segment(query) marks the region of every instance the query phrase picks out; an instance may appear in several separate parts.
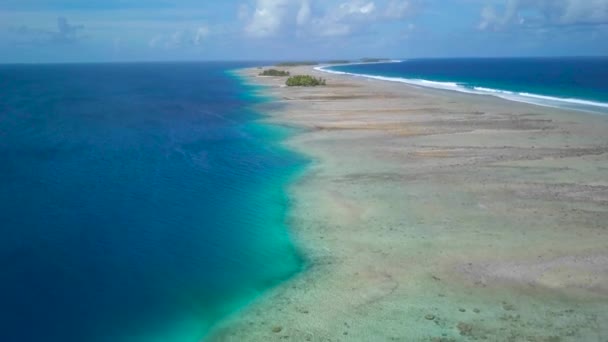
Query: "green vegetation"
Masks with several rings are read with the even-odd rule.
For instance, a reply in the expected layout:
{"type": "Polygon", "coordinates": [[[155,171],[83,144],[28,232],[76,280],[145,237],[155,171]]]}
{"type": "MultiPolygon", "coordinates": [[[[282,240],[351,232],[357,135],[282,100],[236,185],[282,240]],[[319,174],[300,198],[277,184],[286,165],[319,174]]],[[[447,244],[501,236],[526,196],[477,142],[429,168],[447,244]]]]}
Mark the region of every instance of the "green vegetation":
{"type": "Polygon", "coordinates": [[[326,63],[328,64],[347,64],[352,63],[348,60],[331,60],[326,63]]]}
{"type": "Polygon", "coordinates": [[[276,64],[275,66],[280,67],[285,67],[304,66],[316,65],[320,64],[318,62],[310,61],[303,61],[301,62],[285,62],[276,64]]]}
{"type": "Polygon", "coordinates": [[[390,60],[391,59],[383,58],[363,58],[362,57],[361,62],[366,63],[370,63],[385,62],[390,60]]]}
{"type": "Polygon", "coordinates": [[[266,70],[265,70],[258,75],[263,76],[289,76],[290,74],[289,72],[281,70],[273,69],[268,69],[266,70]]]}
{"type": "Polygon", "coordinates": [[[322,86],[326,86],[326,80],[321,78],[316,78],[312,76],[308,75],[297,75],[295,76],[289,77],[285,84],[288,86],[302,86],[307,87],[322,86]]]}

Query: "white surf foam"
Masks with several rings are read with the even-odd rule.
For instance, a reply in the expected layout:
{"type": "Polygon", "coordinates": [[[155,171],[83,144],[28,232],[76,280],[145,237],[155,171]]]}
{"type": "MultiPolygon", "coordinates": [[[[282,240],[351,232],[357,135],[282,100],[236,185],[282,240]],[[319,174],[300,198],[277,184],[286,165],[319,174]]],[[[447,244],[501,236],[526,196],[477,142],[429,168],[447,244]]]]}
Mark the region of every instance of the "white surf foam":
{"type": "Polygon", "coordinates": [[[608,103],[578,99],[574,98],[564,98],[547,96],[528,93],[517,93],[521,96],[550,101],[555,101],[564,102],[581,105],[591,106],[595,106],[599,107],[608,108],[608,103]]]}
{"type": "MultiPolygon", "coordinates": [[[[346,72],[327,69],[329,66],[315,67],[315,70],[332,74],[347,75],[385,81],[403,83],[411,85],[437,89],[447,90],[480,95],[489,95],[499,97],[508,100],[543,106],[550,107],[572,109],[593,112],[608,113],[608,103],[572,98],[565,98],[542,95],[523,92],[518,92],[482,87],[471,87],[464,83],[450,82],[443,82],[420,79],[411,79],[399,77],[390,77],[346,72]]],[[[368,63],[357,63],[360,64],[370,64],[368,63]]]]}

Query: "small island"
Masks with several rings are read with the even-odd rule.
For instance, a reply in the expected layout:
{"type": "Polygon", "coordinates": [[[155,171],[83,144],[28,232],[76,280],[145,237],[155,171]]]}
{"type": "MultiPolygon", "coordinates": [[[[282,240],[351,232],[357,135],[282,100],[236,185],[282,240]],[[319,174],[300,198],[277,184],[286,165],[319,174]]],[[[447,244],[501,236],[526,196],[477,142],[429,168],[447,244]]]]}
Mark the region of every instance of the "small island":
{"type": "Polygon", "coordinates": [[[298,75],[287,78],[286,85],[290,87],[297,86],[309,87],[322,86],[326,86],[326,80],[322,78],[318,78],[308,75],[298,75]]]}
{"type": "Polygon", "coordinates": [[[276,64],[275,66],[280,67],[286,67],[305,66],[310,66],[317,65],[320,63],[313,61],[301,61],[299,62],[284,62],[276,64]]]}
{"type": "Polygon", "coordinates": [[[266,70],[265,70],[258,75],[263,76],[279,76],[281,77],[288,76],[291,74],[287,71],[280,70],[274,69],[268,69],[266,70]]]}
{"type": "Polygon", "coordinates": [[[384,58],[362,58],[361,61],[363,63],[373,63],[386,62],[390,61],[390,59],[384,58]]]}
{"type": "Polygon", "coordinates": [[[349,64],[352,62],[348,60],[331,60],[326,62],[328,63],[326,64],[349,64]]]}

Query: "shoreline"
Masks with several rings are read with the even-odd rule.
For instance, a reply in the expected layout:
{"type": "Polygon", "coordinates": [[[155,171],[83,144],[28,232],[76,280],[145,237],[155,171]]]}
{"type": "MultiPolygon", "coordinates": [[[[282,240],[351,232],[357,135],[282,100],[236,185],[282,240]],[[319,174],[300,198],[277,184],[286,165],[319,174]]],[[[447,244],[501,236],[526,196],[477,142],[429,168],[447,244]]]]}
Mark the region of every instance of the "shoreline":
{"type": "Polygon", "coordinates": [[[495,341],[573,341],[606,339],[608,331],[601,323],[608,320],[608,253],[607,225],[608,211],[608,142],[604,135],[608,126],[607,117],[503,100],[499,98],[413,87],[407,85],[319,72],[310,66],[285,68],[293,74],[311,74],[328,79],[328,87],[309,88],[283,88],[284,77],[257,77],[258,69],[246,69],[240,72],[279,101],[281,109],[265,108],[269,122],[303,129],[285,143],[292,149],[313,159],[306,172],[288,191],[293,205],[288,222],[296,247],[310,264],[305,270],[222,323],[208,339],[214,341],[276,341],[288,339],[298,341],[359,341],[382,340],[405,341],[454,341],[480,339],[495,341]]]}
{"type": "Polygon", "coordinates": [[[536,93],[520,90],[510,90],[499,88],[489,88],[485,86],[476,86],[458,81],[439,81],[427,79],[422,79],[391,76],[376,75],[334,70],[330,69],[333,67],[357,65],[399,63],[403,61],[389,61],[391,62],[369,63],[356,63],[337,65],[322,65],[314,68],[315,70],[329,74],[344,75],[359,77],[397,83],[406,84],[410,86],[464,93],[496,97],[504,100],[557,109],[583,112],[598,115],[608,115],[608,103],[597,100],[561,96],[536,93]]]}

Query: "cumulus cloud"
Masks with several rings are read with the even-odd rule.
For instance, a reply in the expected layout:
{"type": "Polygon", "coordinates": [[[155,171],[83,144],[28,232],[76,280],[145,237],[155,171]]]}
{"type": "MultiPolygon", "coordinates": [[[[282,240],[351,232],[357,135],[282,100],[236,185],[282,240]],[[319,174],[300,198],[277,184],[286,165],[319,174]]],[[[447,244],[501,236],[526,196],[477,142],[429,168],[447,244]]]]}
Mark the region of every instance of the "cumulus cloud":
{"type": "Polygon", "coordinates": [[[391,0],[388,4],[385,12],[385,16],[391,18],[396,18],[400,19],[405,17],[405,16],[409,15],[412,10],[412,5],[410,1],[396,0],[391,0]]]}
{"type": "Polygon", "coordinates": [[[68,43],[76,41],[82,37],[81,33],[84,29],[84,25],[71,25],[65,17],[58,17],[57,20],[57,32],[52,32],[52,37],[55,41],[63,43],[68,43]]]}
{"type": "Polygon", "coordinates": [[[287,0],[258,0],[252,17],[245,30],[248,35],[255,37],[269,37],[277,34],[283,23],[288,9],[289,1],[287,0]]]}
{"type": "Polygon", "coordinates": [[[302,1],[301,5],[298,11],[296,19],[298,26],[302,26],[308,23],[310,19],[311,15],[311,5],[309,0],[306,0],[302,1]]]}
{"type": "Polygon", "coordinates": [[[240,19],[246,19],[245,33],[250,37],[265,38],[282,34],[287,35],[328,37],[349,35],[369,28],[369,24],[387,20],[399,20],[409,15],[412,11],[412,2],[417,0],[339,0],[335,1],[319,0],[256,0],[253,13],[244,10],[248,5],[241,5],[237,14],[240,19]]]}
{"type": "Polygon", "coordinates": [[[499,8],[492,6],[485,6],[481,12],[481,19],[479,25],[479,29],[484,30],[499,30],[503,28],[511,26],[532,27],[576,25],[595,25],[608,24],[608,0],[508,0],[499,8]]]}
{"type": "Polygon", "coordinates": [[[173,49],[196,46],[202,46],[210,34],[212,32],[207,25],[203,25],[193,29],[186,29],[178,30],[169,34],[162,34],[154,36],[148,43],[149,46],[153,48],[173,49]]]}
{"type": "Polygon", "coordinates": [[[376,10],[376,6],[374,2],[354,1],[350,1],[352,2],[348,2],[340,4],[338,11],[343,15],[367,15],[371,14],[376,10]]]}
{"type": "Polygon", "coordinates": [[[565,8],[559,20],[562,23],[568,24],[572,23],[591,24],[608,24],[608,0],[588,0],[582,1],[568,0],[564,6],[565,8]]]}
{"type": "Polygon", "coordinates": [[[21,26],[12,28],[8,31],[14,35],[17,43],[42,44],[46,43],[67,44],[74,43],[84,38],[84,25],[73,25],[64,17],[58,17],[56,23],[56,29],[54,30],[35,28],[27,26],[21,26]]]}
{"type": "Polygon", "coordinates": [[[376,18],[376,6],[374,2],[369,2],[358,0],[342,3],[335,7],[329,9],[321,16],[313,18],[311,30],[314,34],[321,36],[342,36],[350,34],[360,28],[362,23],[371,21],[376,18]]]}
{"type": "Polygon", "coordinates": [[[209,36],[210,32],[210,29],[206,26],[202,26],[198,28],[197,28],[193,41],[194,45],[202,45],[205,39],[209,36]]]}

